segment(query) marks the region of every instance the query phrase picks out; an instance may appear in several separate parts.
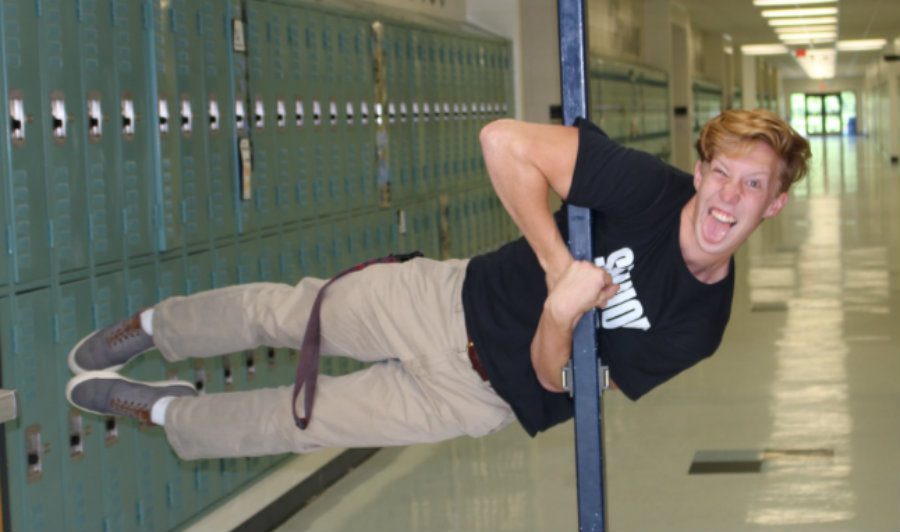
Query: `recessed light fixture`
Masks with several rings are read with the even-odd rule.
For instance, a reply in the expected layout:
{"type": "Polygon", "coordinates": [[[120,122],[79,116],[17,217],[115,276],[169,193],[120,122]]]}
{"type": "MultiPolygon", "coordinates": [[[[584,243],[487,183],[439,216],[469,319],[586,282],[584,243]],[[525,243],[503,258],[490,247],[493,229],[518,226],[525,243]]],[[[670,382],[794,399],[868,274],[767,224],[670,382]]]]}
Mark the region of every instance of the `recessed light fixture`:
{"type": "Polygon", "coordinates": [[[785,45],[781,44],[751,44],[747,45],[741,45],[741,51],[743,55],[772,55],[787,54],[789,51],[785,45]]]}
{"type": "Polygon", "coordinates": [[[837,17],[805,17],[800,17],[798,18],[776,18],[768,20],[769,25],[775,27],[784,27],[809,25],[828,24],[837,24],[837,17]]]}
{"type": "Polygon", "coordinates": [[[814,26],[803,26],[781,27],[773,29],[777,35],[788,35],[797,33],[826,32],[837,33],[837,25],[816,25],[814,26]]]}
{"type": "Polygon", "coordinates": [[[810,8],[788,9],[763,10],[761,14],[765,18],[799,17],[825,16],[832,15],[837,15],[838,11],[837,7],[824,7],[820,8],[810,8]]]}
{"type": "Polygon", "coordinates": [[[883,48],[887,43],[886,39],[867,39],[863,40],[848,40],[838,41],[835,48],[839,51],[860,51],[879,50],[883,48]]]}
{"type": "Polygon", "coordinates": [[[835,40],[838,35],[834,32],[809,32],[805,33],[788,34],[779,36],[780,39],[785,42],[794,41],[800,41],[812,39],[829,39],[835,40]]]}
{"type": "Polygon", "coordinates": [[[753,5],[762,7],[771,6],[790,6],[801,5],[820,4],[837,3],[837,0],[753,0],[753,5]]]}

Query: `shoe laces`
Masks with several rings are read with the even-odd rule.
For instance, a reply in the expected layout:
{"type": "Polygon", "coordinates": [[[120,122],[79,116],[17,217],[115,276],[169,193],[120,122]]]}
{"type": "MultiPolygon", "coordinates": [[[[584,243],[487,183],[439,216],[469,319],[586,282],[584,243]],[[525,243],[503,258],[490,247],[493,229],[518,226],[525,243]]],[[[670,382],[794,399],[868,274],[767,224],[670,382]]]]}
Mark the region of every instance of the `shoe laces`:
{"type": "Polygon", "coordinates": [[[134,316],[128,320],[122,326],[115,329],[105,338],[106,342],[109,347],[114,347],[117,345],[139,336],[142,331],[140,324],[140,320],[138,316],[134,316]]]}
{"type": "Polygon", "coordinates": [[[145,424],[151,424],[150,413],[150,409],[146,403],[119,398],[112,398],[110,401],[110,409],[115,413],[132,417],[145,424]]]}

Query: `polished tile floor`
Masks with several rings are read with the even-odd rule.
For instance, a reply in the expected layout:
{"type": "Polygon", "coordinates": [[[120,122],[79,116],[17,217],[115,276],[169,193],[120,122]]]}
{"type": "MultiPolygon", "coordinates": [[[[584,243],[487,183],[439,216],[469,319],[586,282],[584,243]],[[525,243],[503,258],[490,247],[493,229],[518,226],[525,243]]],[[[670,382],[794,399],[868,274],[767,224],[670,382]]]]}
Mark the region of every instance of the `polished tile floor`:
{"type": "MultiPolygon", "coordinates": [[[[900,295],[900,174],[865,139],[813,139],[814,161],[811,177],[795,189],[791,202],[779,218],[765,223],[738,256],[738,283],[731,322],[722,349],[712,358],[633,404],[615,391],[605,394],[609,531],[620,532],[666,531],[715,532],[762,531],[897,532],[900,528],[900,335],[897,317],[900,295]],[[723,457],[726,461],[749,456],[762,460],[756,471],[688,474],[694,458],[723,457]]],[[[531,440],[517,425],[482,440],[462,439],[442,444],[383,450],[284,524],[280,531],[551,531],[577,530],[572,425],[566,424],[531,440]]]]}

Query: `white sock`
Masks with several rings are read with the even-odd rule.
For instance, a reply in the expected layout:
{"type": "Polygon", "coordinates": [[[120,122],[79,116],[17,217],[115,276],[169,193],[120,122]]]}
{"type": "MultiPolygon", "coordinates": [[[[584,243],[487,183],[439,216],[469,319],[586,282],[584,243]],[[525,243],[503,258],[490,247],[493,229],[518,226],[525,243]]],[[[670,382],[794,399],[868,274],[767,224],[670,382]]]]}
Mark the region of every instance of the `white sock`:
{"type": "Polygon", "coordinates": [[[165,416],[168,406],[176,397],[174,396],[165,396],[154,403],[151,408],[151,415],[150,413],[151,422],[160,426],[164,426],[165,422],[165,416]]]}
{"type": "Polygon", "coordinates": [[[152,322],[154,310],[152,307],[140,313],[140,317],[141,327],[145,333],[151,336],[153,335],[153,327],[152,322]]]}

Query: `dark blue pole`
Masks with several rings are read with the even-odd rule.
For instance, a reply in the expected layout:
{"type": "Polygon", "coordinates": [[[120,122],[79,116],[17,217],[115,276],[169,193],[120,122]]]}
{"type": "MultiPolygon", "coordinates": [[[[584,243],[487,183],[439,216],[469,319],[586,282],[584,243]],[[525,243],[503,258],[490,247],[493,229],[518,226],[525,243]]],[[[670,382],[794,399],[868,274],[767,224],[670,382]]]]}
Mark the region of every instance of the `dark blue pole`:
{"type": "MultiPolygon", "coordinates": [[[[580,531],[605,532],[606,512],[604,477],[600,366],[595,325],[597,311],[593,310],[580,318],[573,335],[571,387],[574,398],[578,510],[580,531]]],[[[586,0],[558,0],[559,35],[560,41],[562,111],[564,124],[571,125],[578,116],[587,118],[589,107],[586,0]]],[[[568,210],[569,246],[575,260],[593,261],[591,239],[591,217],[590,210],[569,205],[568,210]]]]}

